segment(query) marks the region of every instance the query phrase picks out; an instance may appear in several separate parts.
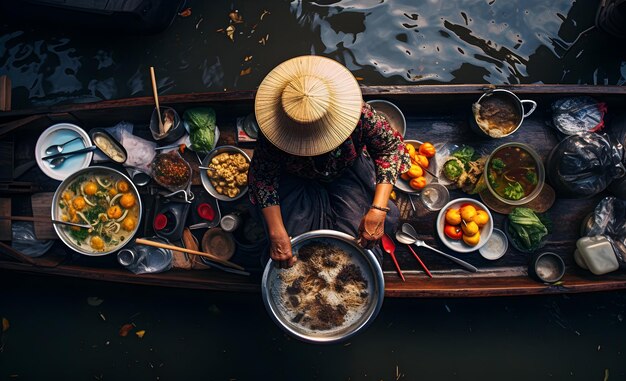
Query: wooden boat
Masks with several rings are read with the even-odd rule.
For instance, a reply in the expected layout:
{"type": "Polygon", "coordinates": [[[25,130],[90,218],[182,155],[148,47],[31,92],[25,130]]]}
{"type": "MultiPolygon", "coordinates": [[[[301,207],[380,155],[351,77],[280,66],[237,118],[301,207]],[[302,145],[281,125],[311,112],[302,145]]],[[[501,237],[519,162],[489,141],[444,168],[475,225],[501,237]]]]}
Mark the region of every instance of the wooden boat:
{"type": "MultiPolygon", "coordinates": [[[[566,262],[566,273],[559,285],[541,284],[528,276],[528,255],[517,251],[510,246],[505,256],[497,261],[487,261],[476,253],[454,254],[479,268],[478,273],[470,273],[426,249],[417,251],[433,274],[433,278],[427,277],[405,246],[398,244],[397,257],[406,277],[405,283],[399,278],[389,257],[385,257],[383,265],[387,297],[472,297],[572,293],[626,289],[626,273],[617,271],[600,277],[576,267],[572,256],[583,219],[606,193],[588,199],[557,199],[549,213],[555,222],[552,234],[544,249],[558,253],[566,262]]],[[[113,256],[98,258],[80,256],[70,251],[59,240],[48,254],[38,258],[28,257],[13,249],[8,242],[0,242],[0,270],[13,271],[140,284],[237,292],[256,292],[260,290],[260,276],[258,272],[247,277],[214,270],[171,270],[163,273],[135,275],[118,265],[113,256]]],[[[469,126],[470,105],[491,85],[435,85],[431,86],[370,86],[362,88],[365,99],[387,99],[399,105],[408,120],[406,138],[440,142],[470,143],[478,147],[488,141],[471,132],[469,126]]],[[[25,111],[0,112],[0,141],[12,141],[21,154],[16,159],[15,165],[31,159],[37,135],[56,122],[72,122],[86,129],[111,126],[123,120],[134,123],[137,128],[146,128],[154,105],[151,96],[86,104],[65,105],[25,111]]],[[[590,95],[608,104],[609,115],[626,106],[626,87],[609,86],[545,85],[502,86],[525,98],[535,100],[540,106],[516,133],[501,142],[518,141],[532,145],[544,160],[557,141],[556,133],[545,123],[550,117],[549,108],[552,101],[565,96],[590,95]]],[[[254,91],[231,91],[220,93],[204,93],[161,96],[161,104],[173,107],[180,112],[192,106],[208,105],[216,110],[222,135],[218,144],[235,144],[235,118],[249,114],[253,109],[254,91]]],[[[412,223],[426,242],[443,249],[434,230],[435,213],[420,209],[413,213],[406,195],[399,195],[398,204],[404,220],[412,223]]],[[[2,193],[12,192],[14,211],[27,215],[31,212],[27,206],[15,209],[16,205],[27,205],[32,184],[14,183],[4,183],[2,193]]],[[[33,184],[45,191],[54,191],[57,181],[50,184],[33,184]]],[[[502,227],[505,215],[494,213],[495,227],[502,227]]],[[[455,190],[450,196],[454,198],[464,195],[455,190]]],[[[35,166],[25,177],[40,170],[35,166]]]]}

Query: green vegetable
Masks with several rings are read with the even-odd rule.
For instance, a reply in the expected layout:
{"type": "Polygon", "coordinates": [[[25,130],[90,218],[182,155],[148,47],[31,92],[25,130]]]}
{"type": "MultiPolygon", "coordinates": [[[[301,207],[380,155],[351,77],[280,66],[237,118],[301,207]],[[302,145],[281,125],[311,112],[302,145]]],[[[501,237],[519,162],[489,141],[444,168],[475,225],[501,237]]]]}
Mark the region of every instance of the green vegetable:
{"type": "Polygon", "coordinates": [[[545,236],[549,233],[548,229],[532,209],[523,207],[517,207],[511,212],[508,217],[509,222],[508,231],[515,244],[519,247],[527,251],[533,251],[537,249],[545,236]]]}
{"type": "Polygon", "coordinates": [[[194,151],[207,152],[214,148],[214,142],[216,123],[216,115],[214,109],[207,107],[197,107],[184,111],[183,118],[189,126],[190,130],[191,147],[194,151]]]}
{"type": "Polygon", "coordinates": [[[465,165],[471,161],[473,160],[475,153],[475,149],[469,146],[463,146],[462,148],[456,151],[452,154],[452,156],[457,158],[458,159],[465,165]]]}
{"type": "Polygon", "coordinates": [[[499,173],[503,172],[502,171],[506,166],[506,165],[501,159],[497,158],[491,161],[491,165],[494,170],[499,173]]]}
{"type": "Polygon", "coordinates": [[[492,188],[496,189],[499,185],[496,181],[496,176],[494,173],[494,171],[490,170],[488,173],[488,180],[492,188]]]}
{"type": "Polygon", "coordinates": [[[464,170],[462,166],[464,164],[459,161],[459,160],[451,159],[453,160],[448,160],[444,165],[444,173],[447,178],[453,181],[457,179],[463,174],[464,170]]]}
{"type": "Polygon", "coordinates": [[[89,229],[81,228],[77,230],[71,229],[69,230],[70,234],[77,242],[80,247],[82,241],[84,241],[87,237],[89,233],[88,234],[88,230],[89,229]]]}
{"type": "Polygon", "coordinates": [[[537,174],[533,171],[528,171],[525,176],[528,181],[533,185],[536,185],[538,182],[537,174]]]}
{"type": "Polygon", "coordinates": [[[524,197],[524,190],[522,186],[519,182],[513,182],[515,183],[510,183],[505,187],[504,192],[505,197],[511,200],[518,200],[524,197]]]}
{"type": "Polygon", "coordinates": [[[86,216],[89,221],[95,221],[100,213],[104,213],[106,212],[106,208],[99,204],[97,204],[97,205],[91,208],[86,212],[85,213],[85,218],[86,216]]]}

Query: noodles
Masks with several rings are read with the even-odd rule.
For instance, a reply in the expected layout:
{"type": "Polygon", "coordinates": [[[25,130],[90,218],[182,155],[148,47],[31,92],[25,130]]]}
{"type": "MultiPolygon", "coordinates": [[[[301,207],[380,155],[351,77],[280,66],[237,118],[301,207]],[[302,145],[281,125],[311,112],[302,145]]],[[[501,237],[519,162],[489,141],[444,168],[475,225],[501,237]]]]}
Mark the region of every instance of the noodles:
{"type": "Polygon", "coordinates": [[[90,229],[75,227],[64,227],[65,231],[74,244],[84,250],[95,253],[111,251],[133,235],[138,224],[139,207],[136,195],[131,189],[127,181],[116,175],[99,173],[91,173],[79,177],[70,183],[62,192],[58,204],[60,220],[90,225],[90,229]]]}

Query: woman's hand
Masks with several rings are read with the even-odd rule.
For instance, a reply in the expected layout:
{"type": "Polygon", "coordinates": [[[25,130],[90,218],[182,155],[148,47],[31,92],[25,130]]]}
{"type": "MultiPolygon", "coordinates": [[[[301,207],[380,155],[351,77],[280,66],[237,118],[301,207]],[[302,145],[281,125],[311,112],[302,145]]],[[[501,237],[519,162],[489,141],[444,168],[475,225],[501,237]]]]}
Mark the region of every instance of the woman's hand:
{"type": "Polygon", "coordinates": [[[296,258],[292,254],[290,238],[284,226],[279,205],[275,205],[262,209],[263,214],[267,225],[270,243],[270,256],[272,260],[276,261],[280,268],[287,268],[292,266],[296,262],[296,258]]]}
{"type": "Polygon", "coordinates": [[[384,225],[386,214],[386,212],[378,209],[371,208],[363,217],[359,226],[359,234],[358,241],[361,246],[367,249],[372,248],[375,244],[382,236],[384,233],[384,225]]]}
{"type": "Polygon", "coordinates": [[[285,230],[284,234],[277,234],[270,237],[270,256],[272,260],[276,261],[278,266],[281,268],[287,268],[291,267],[295,263],[297,259],[292,255],[292,251],[290,239],[286,231],[285,230]]]}

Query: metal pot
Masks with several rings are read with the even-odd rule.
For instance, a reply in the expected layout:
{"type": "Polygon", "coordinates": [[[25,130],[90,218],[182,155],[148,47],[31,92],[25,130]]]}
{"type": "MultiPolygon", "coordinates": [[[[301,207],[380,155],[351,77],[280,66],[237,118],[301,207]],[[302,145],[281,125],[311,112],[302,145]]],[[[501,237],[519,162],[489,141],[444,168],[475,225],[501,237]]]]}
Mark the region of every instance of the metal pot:
{"type": "Polygon", "coordinates": [[[480,105],[482,101],[484,101],[490,97],[499,97],[515,107],[515,111],[518,121],[517,126],[508,133],[500,136],[492,136],[480,127],[476,121],[476,117],[473,111],[472,116],[470,119],[470,125],[473,131],[483,136],[493,138],[500,138],[508,136],[514,133],[522,125],[524,118],[528,117],[533,113],[537,106],[536,102],[532,100],[521,100],[511,91],[503,89],[493,89],[485,92],[474,105],[480,105]],[[524,108],[524,104],[530,104],[530,109],[527,113],[524,108]]]}
{"type": "MultiPolygon", "coordinates": [[[[313,242],[323,242],[339,247],[350,255],[352,262],[358,264],[364,277],[368,281],[367,291],[369,296],[361,313],[354,316],[349,323],[327,330],[313,330],[293,321],[293,316],[286,312],[284,303],[281,303],[281,289],[284,285],[280,276],[281,272],[290,270],[279,269],[271,260],[267,263],[262,279],[262,297],[267,310],[271,317],[284,331],[298,339],[313,343],[332,343],[348,339],[369,325],[377,315],[382,305],[384,296],[384,280],[382,270],[373,253],[360,247],[354,238],[347,234],[332,230],[316,230],[299,235],[291,240],[293,254],[298,256],[298,250],[305,244],[313,242]]],[[[292,307],[288,307],[293,314],[298,313],[292,307]]]]}
{"type": "Polygon", "coordinates": [[[143,211],[141,200],[137,189],[131,180],[124,174],[114,169],[100,166],[94,166],[82,169],[75,172],[64,180],[57,189],[53,197],[51,208],[51,215],[52,219],[59,220],[61,219],[62,210],[59,205],[59,202],[62,197],[64,191],[77,179],[82,176],[99,175],[112,175],[121,180],[125,180],[129,185],[129,192],[135,196],[138,208],[137,223],[134,230],[125,234],[126,238],[116,246],[111,248],[107,251],[95,251],[87,245],[78,245],[69,235],[66,228],[55,224],[53,226],[61,241],[71,249],[87,256],[103,256],[117,251],[121,249],[129,243],[138,230],[143,211]]]}

